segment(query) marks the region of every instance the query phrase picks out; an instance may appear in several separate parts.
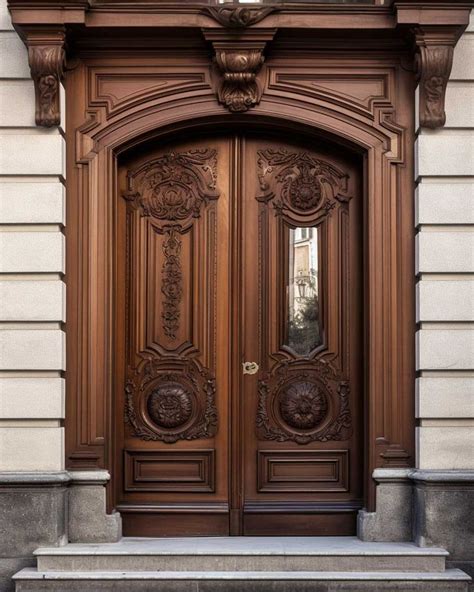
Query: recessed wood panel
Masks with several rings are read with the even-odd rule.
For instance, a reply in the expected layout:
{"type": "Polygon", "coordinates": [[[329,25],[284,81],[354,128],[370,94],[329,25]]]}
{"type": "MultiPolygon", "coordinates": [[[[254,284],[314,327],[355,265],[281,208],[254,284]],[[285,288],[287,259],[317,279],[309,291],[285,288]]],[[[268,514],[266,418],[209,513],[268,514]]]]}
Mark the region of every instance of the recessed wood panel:
{"type": "Polygon", "coordinates": [[[215,459],[214,450],[207,450],[165,451],[153,450],[124,450],[125,478],[125,490],[131,492],[141,491],[146,492],[215,492],[215,459]]]}
{"type": "Polygon", "coordinates": [[[348,450],[323,451],[259,450],[258,455],[258,492],[293,492],[308,493],[331,492],[348,492],[349,464],[348,450]]]}

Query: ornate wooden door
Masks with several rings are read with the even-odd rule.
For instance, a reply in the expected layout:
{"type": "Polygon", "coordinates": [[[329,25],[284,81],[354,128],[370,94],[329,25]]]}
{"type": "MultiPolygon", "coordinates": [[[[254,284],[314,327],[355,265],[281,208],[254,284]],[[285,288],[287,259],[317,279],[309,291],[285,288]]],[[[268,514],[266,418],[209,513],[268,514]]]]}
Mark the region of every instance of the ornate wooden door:
{"type": "Polygon", "coordinates": [[[362,209],[359,173],[361,163],[314,141],[284,143],[270,137],[230,134],[142,149],[120,164],[115,228],[116,276],[116,462],[116,507],[122,512],[125,534],[151,536],[238,534],[354,534],[355,518],[362,497],[361,360],[362,342],[361,273],[362,209]]]}

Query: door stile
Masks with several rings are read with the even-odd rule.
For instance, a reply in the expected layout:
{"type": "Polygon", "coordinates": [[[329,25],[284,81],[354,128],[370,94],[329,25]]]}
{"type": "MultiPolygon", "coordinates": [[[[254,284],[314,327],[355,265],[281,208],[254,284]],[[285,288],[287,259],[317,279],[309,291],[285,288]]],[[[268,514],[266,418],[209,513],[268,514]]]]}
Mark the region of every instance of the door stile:
{"type": "Polygon", "coordinates": [[[230,535],[237,536],[243,534],[243,516],[242,512],[243,498],[243,445],[242,372],[243,352],[242,348],[244,327],[242,309],[242,242],[244,238],[242,234],[243,180],[243,166],[245,155],[245,139],[236,135],[231,138],[230,159],[231,190],[230,203],[230,227],[229,231],[230,249],[229,263],[230,275],[230,326],[228,346],[230,350],[230,365],[231,369],[229,383],[230,433],[229,467],[233,467],[229,472],[230,511],[229,530],[230,535]]]}

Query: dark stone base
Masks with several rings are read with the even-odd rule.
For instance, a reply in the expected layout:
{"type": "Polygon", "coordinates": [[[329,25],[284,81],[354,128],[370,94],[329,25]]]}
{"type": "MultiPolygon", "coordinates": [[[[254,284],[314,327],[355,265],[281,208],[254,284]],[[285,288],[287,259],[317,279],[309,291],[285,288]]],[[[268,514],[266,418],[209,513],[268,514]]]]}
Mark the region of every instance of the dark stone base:
{"type": "Polygon", "coordinates": [[[414,500],[414,540],[420,546],[441,546],[447,549],[450,554],[449,561],[474,563],[474,471],[421,471],[414,471],[411,477],[415,483],[414,500]]]}
{"type": "Polygon", "coordinates": [[[14,583],[11,578],[17,572],[26,567],[32,567],[36,565],[36,561],[32,555],[24,557],[6,558],[0,558],[0,592],[13,592],[15,588],[14,583]]]}
{"type": "Polygon", "coordinates": [[[36,565],[36,561],[32,554],[34,550],[40,546],[58,546],[66,543],[67,485],[69,478],[66,473],[40,474],[2,473],[0,477],[0,592],[10,592],[15,589],[11,577],[22,568],[36,565]]]}

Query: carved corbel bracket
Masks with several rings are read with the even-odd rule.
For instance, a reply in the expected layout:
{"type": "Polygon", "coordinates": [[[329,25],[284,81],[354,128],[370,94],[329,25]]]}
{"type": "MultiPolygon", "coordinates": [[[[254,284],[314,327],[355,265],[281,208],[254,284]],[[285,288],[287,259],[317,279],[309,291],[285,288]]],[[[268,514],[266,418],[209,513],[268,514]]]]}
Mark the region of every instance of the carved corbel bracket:
{"type": "Polygon", "coordinates": [[[30,68],[35,87],[36,107],[35,118],[37,126],[52,127],[60,124],[60,83],[63,75],[65,60],[65,30],[54,30],[41,30],[28,32],[26,38],[30,68]]]}
{"type": "Polygon", "coordinates": [[[445,93],[452,66],[454,47],[459,36],[459,30],[454,28],[429,27],[425,28],[418,28],[414,30],[417,51],[415,61],[419,85],[419,118],[421,127],[435,128],[443,126],[446,120],[445,107],[445,93]]]}
{"type": "Polygon", "coordinates": [[[261,102],[262,88],[257,78],[258,73],[263,65],[264,57],[263,52],[268,41],[272,39],[276,31],[274,29],[268,30],[248,31],[235,35],[230,32],[210,30],[203,31],[206,40],[211,41],[215,52],[215,61],[219,74],[219,78],[216,90],[218,101],[224,105],[232,112],[244,112],[261,102]]]}

